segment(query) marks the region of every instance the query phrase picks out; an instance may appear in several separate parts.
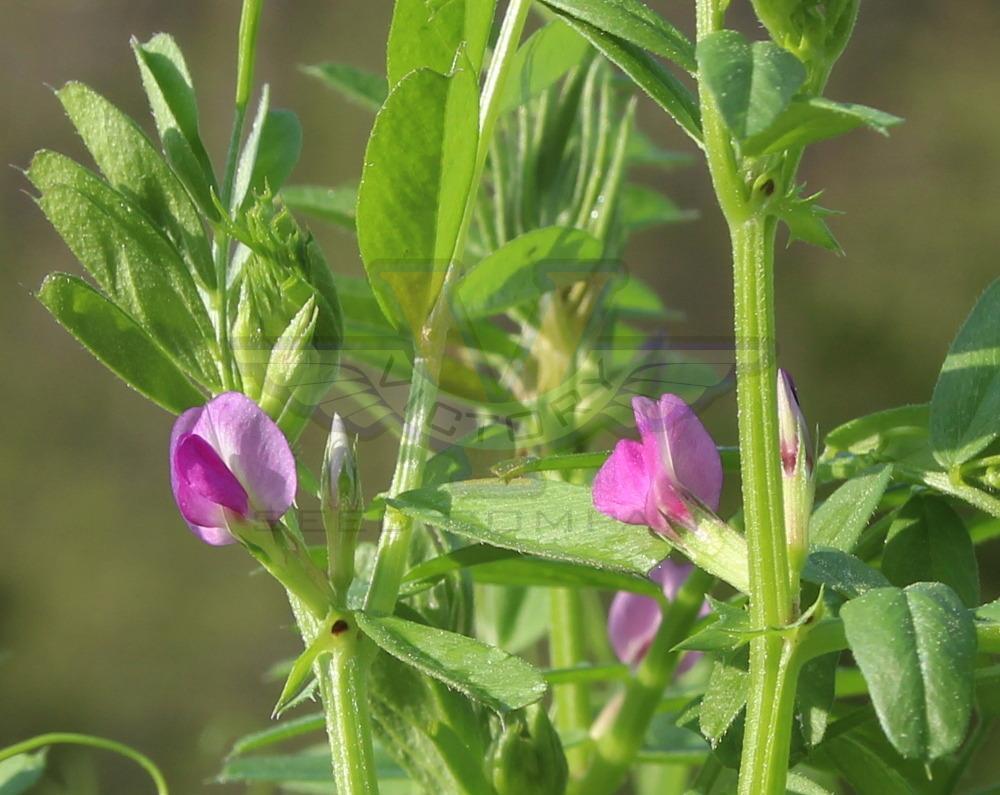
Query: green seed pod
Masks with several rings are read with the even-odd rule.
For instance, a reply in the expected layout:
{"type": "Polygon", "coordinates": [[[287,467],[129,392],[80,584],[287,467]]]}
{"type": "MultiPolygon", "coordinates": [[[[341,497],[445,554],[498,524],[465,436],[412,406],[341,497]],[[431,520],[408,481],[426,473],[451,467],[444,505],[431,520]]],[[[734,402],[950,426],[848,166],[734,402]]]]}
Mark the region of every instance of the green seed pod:
{"type": "Polygon", "coordinates": [[[566,789],[568,778],[568,768],[560,740],[544,708],[536,704],[528,707],[508,719],[507,724],[491,744],[487,757],[487,774],[498,795],[562,795],[566,789]]]}

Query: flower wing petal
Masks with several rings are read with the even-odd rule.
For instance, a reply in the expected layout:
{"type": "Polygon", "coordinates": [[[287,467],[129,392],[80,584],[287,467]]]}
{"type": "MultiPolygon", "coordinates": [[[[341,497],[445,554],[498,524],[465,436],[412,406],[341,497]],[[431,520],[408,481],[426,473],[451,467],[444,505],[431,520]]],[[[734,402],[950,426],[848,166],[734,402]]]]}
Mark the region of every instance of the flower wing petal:
{"type": "Polygon", "coordinates": [[[609,638],[617,656],[623,662],[634,665],[640,661],[647,651],[658,629],[662,619],[661,609],[656,600],[649,597],[627,592],[619,592],[612,601],[609,612],[608,623],[609,638]]]}
{"type": "Polygon", "coordinates": [[[645,514],[646,498],[650,482],[641,444],[635,440],[623,439],[618,442],[612,454],[597,473],[592,486],[593,504],[598,511],[624,522],[642,525],[646,524],[645,514]]]}

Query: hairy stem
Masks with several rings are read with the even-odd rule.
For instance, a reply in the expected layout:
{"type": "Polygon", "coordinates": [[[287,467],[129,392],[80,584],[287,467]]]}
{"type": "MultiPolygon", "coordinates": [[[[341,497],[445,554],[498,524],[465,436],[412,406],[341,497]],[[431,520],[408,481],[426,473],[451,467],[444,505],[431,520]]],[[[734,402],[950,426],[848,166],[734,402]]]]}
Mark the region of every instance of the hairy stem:
{"type": "MultiPolygon", "coordinates": [[[[567,588],[550,588],[550,665],[554,668],[572,668],[586,658],[584,630],[585,622],[583,606],[579,591],[567,588]]],[[[588,684],[579,682],[566,684],[554,689],[554,723],[561,734],[567,735],[575,731],[585,731],[591,722],[591,709],[588,684]]],[[[581,771],[588,758],[588,750],[584,744],[568,750],[566,754],[571,773],[581,771]]]]}
{"type": "MultiPolygon", "coordinates": [[[[748,185],[750,175],[743,172],[710,92],[700,92],[705,151],[719,203],[729,225],[733,251],[737,393],[743,501],[749,562],[751,622],[758,627],[777,627],[790,623],[794,607],[789,575],[783,513],[776,397],[776,341],[773,274],[776,220],[758,207],[748,185]]],[[[746,729],[739,781],[739,795],[782,795],[785,791],[796,677],[791,665],[793,646],[779,635],[767,634],[751,641],[746,729]]],[[[699,40],[722,27],[722,7],[714,0],[697,0],[699,40]]]]}

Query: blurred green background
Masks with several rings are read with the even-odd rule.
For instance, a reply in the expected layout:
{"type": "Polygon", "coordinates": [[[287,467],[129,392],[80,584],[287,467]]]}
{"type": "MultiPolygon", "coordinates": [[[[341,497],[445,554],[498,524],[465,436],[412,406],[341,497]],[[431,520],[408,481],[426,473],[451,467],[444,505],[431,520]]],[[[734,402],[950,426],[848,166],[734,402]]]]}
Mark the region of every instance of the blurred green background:
{"type": "MultiPolygon", "coordinates": [[[[141,120],[148,118],[128,39],[171,31],[184,49],[198,89],[205,137],[219,160],[228,135],[239,8],[237,0],[4,0],[0,25],[0,160],[16,167],[4,170],[0,195],[0,319],[4,361],[0,480],[4,521],[0,560],[0,745],[46,730],[79,730],[122,739],[150,752],[164,767],[177,794],[227,790],[207,784],[232,738],[264,723],[280,686],[261,679],[268,664],[297,648],[283,596],[272,582],[255,576],[240,549],[208,549],[188,534],[173,505],[167,480],[166,443],[172,418],[120,385],[51,320],[30,294],[48,270],[77,270],[77,264],[24,191],[27,184],[18,171],[41,146],[87,158],[49,88],[72,79],[87,82],[141,120]]],[[[825,189],[824,205],[848,211],[831,222],[848,255],[840,258],[798,245],[781,254],[778,270],[781,361],[795,373],[809,419],[824,430],[859,413],[927,398],[951,338],[980,291],[997,275],[1000,246],[1000,5],[993,0],[867,0],[854,41],[830,83],[831,97],[874,105],[908,119],[890,141],[862,132],[815,148],[802,171],[811,189],[825,189]]],[[[257,76],[272,85],[272,102],[296,110],[306,131],[303,156],[292,181],[335,184],[356,179],[371,119],[299,72],[297,66],[333,58],[380,71],[391,0],[274,0],[266,4],[257,76]]],[[[643,233],[628,250],[628,266],[653,282],[670,305],[687,311],[688,321],[672,334],[723,337],[731,332],[727,239],[711,203],[707,176],[700,165],[657,180],[681,205],[703,211],[698,222],[643,233]]],[[[352,238],[317,229],[332,267],[358,273],[360,261],[352,238]]],[[[149,787],[127,765],[100,759],[105,792],[140,792],[149,787]]],[[[642,108],[643,127],[666,146],[691,148],[654,108],[642,108]]],[[[735,440],[732,396],[716,402],[706,416],[721,443],[735,440]]],[[[390,456],[384,447],[366,450],[367,493],[386,487],[390,456]]],[[[693,3],[651,1],[660,12],[689,29],[693,3]]],[[[70,754],[66,764],[90,765],[70,754]]]]}

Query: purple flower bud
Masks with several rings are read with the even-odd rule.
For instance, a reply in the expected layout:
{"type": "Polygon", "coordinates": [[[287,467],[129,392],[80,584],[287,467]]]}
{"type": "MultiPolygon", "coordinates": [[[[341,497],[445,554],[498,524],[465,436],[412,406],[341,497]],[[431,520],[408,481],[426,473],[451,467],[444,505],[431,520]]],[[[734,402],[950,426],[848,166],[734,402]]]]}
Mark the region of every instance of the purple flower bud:
{"type": "Polygon", "coordinates": [[[170,442],[171,483],[177,506],[193,532],[206,543],[218,546],[236,541],[230,528],[247,523],[269,523],[277,521],[290,507],[295,497],[297,483],[295,461],[287,441],[275,423],[251,400],[241,393],[229,392],[216,397],[204,406],[186,411],[175,421],[170,442]]]}
{"type": "Polygon", "coordinates": [[[691,408],[675,395],[665,394],[656,402],[643,397],[633,398],[633,409],[642,442],[626,439],[618,442],[613,453],[598,472],[593,484],[593,500],[596,510],[624,522],[649,526],[664,534],[673,535],[672,524],[689,527],[693,519],[692,510],[697,500],[713,511],[718,508],[723,476],[721,461],[715,443],[691,408]]]}
{"type": "MultiPolygon", "coordinates": [[[[608,626],[609,637],[616,654],[621,661],[636,666],[646,654],[658,630],[662,620],[661,604],[652,598],[628,592],[619,592],[612,601],[609,613],[608,626]]],[[[693,567],[674,563],[667,559],[649,573],[650,578],[661,585],[665,597],[669,600],[673,598],[691,572],[693,567]]],[[[687,654],[678,669],[678,674],[687,670],[701,655],[687,654]]],[[[710,608],[705,603],[700,614],[705,616],[710,608]]]]}
{"type": "Polygon", "coordinates": [[[789,565],[793,580],[797,580],[808,553],[808,528],[814,499],[813,458],[810,448],[808,429],[799,405],[798,397],[792,378],[785,370],[779,369],[777,380],[780,455],[782,463],[782,492],[789,565]]]}
{"type": "Polygon", "coordinates": [[[798,395],[791,375],[783,369],[778,369],[778,405],[780,452],[785,475],[791,475],[796,469],[801,456],[809,473],[813,468],[813,461],[809,443],[809,433],[799,403],[798,395]]]}

